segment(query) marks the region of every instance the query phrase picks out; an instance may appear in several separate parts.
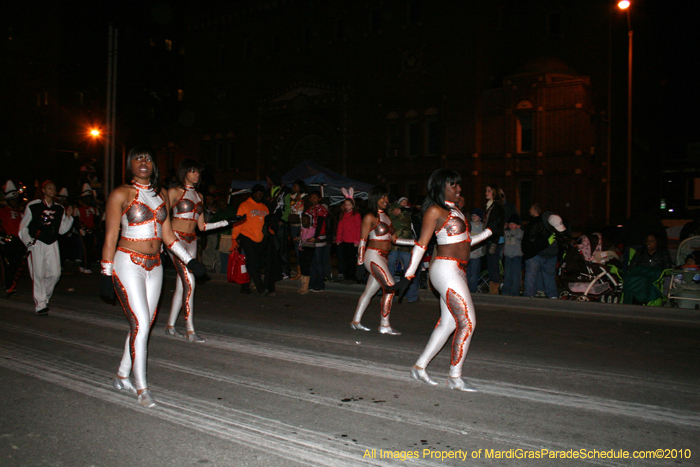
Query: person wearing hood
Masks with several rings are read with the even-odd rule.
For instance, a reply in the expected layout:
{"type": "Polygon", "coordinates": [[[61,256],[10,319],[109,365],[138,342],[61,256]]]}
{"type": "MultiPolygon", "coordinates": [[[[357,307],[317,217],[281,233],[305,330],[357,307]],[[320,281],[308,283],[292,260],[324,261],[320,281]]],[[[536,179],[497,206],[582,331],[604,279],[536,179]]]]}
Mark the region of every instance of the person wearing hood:
{"type": "Polygon", "coordinates": [[[537,292],[538,275],[541,278],[547,298],[556,299],[558,295],[556,283],[556,267],[558,251],[558,244],[556,238],[556,233],[564,233],[566,229],[563,224],[561,217],[553,213],[544,210],[541,204],[535,202],[528,211],[533,218],[525,228],[522,243],[523,260],[525,260],[524,297],[534,297],[537,292]]]}

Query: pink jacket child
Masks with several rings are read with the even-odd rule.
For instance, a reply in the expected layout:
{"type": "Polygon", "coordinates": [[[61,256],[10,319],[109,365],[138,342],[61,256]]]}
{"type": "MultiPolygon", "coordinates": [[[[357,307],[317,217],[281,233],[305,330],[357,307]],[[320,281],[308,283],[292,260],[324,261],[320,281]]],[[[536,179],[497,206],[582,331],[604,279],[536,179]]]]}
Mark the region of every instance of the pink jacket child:
{"type": "Polygon", "coordinates": [[[354,244],[356,246],[359,244],[361,227],[361,215],[355,211],[342,211],[337,228],[335,243],[338,244],[345,242],[354,244]]]}
{"type": "Polygon", "coordinates": [[[315,244],[308,244],[307,241],[315,236],[315,228],[312,227],[311,222],[311,216],[305,213],[301,215],[301,227],[298,245],[299,250],[301,250],[305,247],[315,247],[315,244]]]}

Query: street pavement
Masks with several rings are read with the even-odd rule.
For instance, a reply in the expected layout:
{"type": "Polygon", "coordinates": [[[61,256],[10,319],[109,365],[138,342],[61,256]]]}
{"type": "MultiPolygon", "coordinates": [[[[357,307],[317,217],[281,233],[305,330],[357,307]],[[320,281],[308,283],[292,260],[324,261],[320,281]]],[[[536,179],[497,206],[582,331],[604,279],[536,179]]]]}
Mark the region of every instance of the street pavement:
{"type": "Polygon", "coordinates": [[[479,393],[451,392],[444,384],[449,366],[449,345],[429,365],[428,372],[440,385],[435,388],[411,379],[408,370],[422,350],[439,316],[437,300],[424,290],[418,303],[394,303],[392,324],[402,336],[379,335],[379,298],[373,300],[363,320],[372,332],[350,331],[349,324],[362,286],[328,283],[326,292],[299,296],[297,282],[280,281],[276,297],[243,295],[220,275],[197,286],[194,325],[207,342],[200,345],[165,336],[163,329],[174,287],[174,273],[167,271],[160,308],[150,339],[148,377],[158,407],[144,410],[131,396],[112,390],[110,379],[119,363],[128,326],[120,307],[104,303],[96,295],[99,278],[66,273],[57,287],[48,317],[35,317],[26,277],[15,297],[0,300],[0,384],[4,390],[0,405],[0,466],[181,466],[528,465],[700,465],[700,400],[697,389],[700,378],[700,327],[693,310],[657,309],[633,306],[475,295],[477,326],[463,372],[479,393]]]}

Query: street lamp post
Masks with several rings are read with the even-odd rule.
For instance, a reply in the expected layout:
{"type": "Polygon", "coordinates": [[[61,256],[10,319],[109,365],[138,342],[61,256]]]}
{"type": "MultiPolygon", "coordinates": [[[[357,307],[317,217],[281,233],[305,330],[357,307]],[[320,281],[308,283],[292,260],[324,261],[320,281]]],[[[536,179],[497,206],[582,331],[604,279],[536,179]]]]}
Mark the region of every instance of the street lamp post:
{"type": "Polygon", "coordinates": [[[628,29],[628,78],[627,109],[627,183],[626,210],[626,215],[629,219],[631,215],[632,177],[632,101],[633,53],[633,31],[631,25],[630,12],[629,8],[631,3],[627,0],[623,0],[618,3],[618,7],[626,12],[628,29]]]}

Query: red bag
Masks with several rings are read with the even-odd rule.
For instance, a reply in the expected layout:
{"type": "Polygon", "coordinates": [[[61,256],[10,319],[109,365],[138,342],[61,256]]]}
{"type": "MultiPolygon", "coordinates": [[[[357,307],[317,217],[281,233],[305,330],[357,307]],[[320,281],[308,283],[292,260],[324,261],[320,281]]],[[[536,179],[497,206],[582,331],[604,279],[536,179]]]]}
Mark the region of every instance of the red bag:
{"type": "Polygon", "coordinates": [[[246,268],[246,264],[245,255],[235,248],[230,253],[228,262],[227,275],[228,282],[231,282],[239,284],[245,284],[250,282],[250,278],[246,268]]]}

